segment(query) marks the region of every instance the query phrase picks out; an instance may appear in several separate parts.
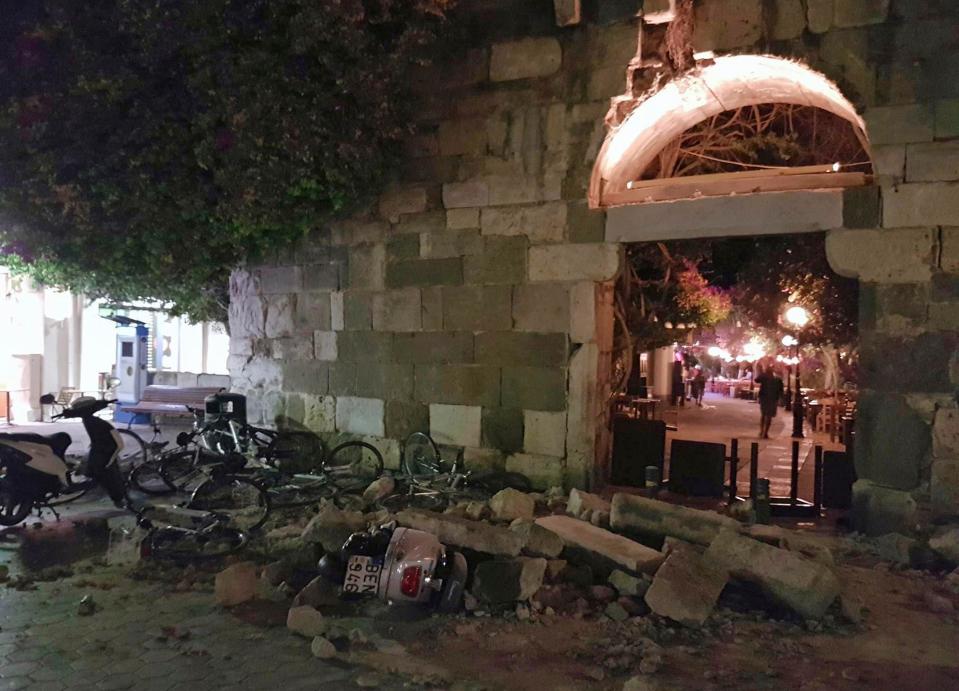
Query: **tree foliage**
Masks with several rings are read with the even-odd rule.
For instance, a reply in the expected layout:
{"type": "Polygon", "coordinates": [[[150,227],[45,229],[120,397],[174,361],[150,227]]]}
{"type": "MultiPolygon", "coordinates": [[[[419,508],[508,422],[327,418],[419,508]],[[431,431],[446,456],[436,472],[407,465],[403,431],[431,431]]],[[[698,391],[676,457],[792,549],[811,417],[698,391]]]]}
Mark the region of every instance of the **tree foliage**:
{"type": "Polygon", "coordinates": [[[326,219],[376,191],[407,129],[406,75],[434,41],[448,0],[90,0],[0,0],[2,51],[0,73],[0,260],[51,284],[117,300],[158,299],[195,318],[223,318],[228,274],[238,263],[301,237],[326,219]]]}

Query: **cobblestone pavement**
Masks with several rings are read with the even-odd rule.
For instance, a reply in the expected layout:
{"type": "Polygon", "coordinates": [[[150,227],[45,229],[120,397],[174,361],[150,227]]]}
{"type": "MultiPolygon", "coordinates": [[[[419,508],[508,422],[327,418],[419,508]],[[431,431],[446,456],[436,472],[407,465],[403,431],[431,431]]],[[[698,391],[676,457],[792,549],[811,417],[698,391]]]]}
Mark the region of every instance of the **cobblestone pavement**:
{"type": "Polygon", "coordinates": [[[169,691],[183,689],[307,689],[355,687],[356,679],[368,671],[349,667],[338,661],[325,662],[312,657],[308,640],[292,635],[283,627],[266,628],[249,624],[215,605],[210,592],[174,593],[169,585],[131,580],[120,572],[120,567],[99,567],[90,573],[38,584],[36,590],[21,591],[0,586],[0,691],[68,689],[72,691],[137,689],[147,691],[169,691]],[[79,600],[90,594],[98,606],[96,613],[86,616],[79,614],[79,600]],[[166,626],[189,634],[182,640],[163,632],[166,626]]]}

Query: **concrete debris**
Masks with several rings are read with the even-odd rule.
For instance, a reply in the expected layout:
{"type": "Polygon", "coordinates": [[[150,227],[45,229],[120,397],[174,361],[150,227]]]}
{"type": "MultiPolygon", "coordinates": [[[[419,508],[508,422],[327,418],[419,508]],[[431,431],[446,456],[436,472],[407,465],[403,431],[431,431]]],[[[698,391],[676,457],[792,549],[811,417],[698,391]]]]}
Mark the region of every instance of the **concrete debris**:
{"type": "Polygon", "coordinates": [[[653,573],[665,559],[664,555],[657,551],[636,542],[593,525],[567,516],[548,516],[537,519],[537,524],[559,535],[563,540],[567,549],[596,564],[600,569],[609,570],[617,566],[631,572],[653,573]]]}
{"type": "Polygon", "coordinates": [[[327,633],[329,626],[328,622],[319,611],[312,607],[308,606],[295,606],[289,609],[287,617],[287,628],[294,633],[307,638],[312,638],[322,636],[327,633]]]}
{"type": "Polygon", "coordinates": [[[885,561],[889,561],[902,566],[908,566],[911,562],[911,554],[918,542],[914,539],[898,533],[890,533],[876,538],[875,542],[879,557],[885,561]]]}
{"type": "Polygon", "coordinates": [[[285,579],[288,571],[283,561],[276,561],[268,564],[263,567],[261,573],[261,579],[273,586],[279,586],[285,579]]]}
{"type": "Polygon", "coordinates": [[[334,552],[339,550],[349,536],[356,532],[364,530],[367,524],[363,514],[357,511],[345,511],[328,502],[322,505],[319,511],[302,531],[301,539],[308,544],[319,544],[326,552],[334,552]]]}
{"type": "Polygon", "coordinates": [[[953,566],[959,564],[959,526],[951,526],[937,531],[929,541],[930,548],[939,556],[948,562],[953,566]]]}
{"type": "Polygon", "coordinates": [[[715,538],[705,554],[706,559],[721,568],[727,569],[732,577],[756,583],[773,599],[791,608],[806,619],[819,619],[840,594],[840,584],[832,570],[823,564],[807,559],[797,553],[779,549],[729,531],[723,531],[715,538]]]}
{"type": "Polygon", "coordinates": [[[330,581],[322,576],[317,576],[305,586],[296,594],[292,604],[293,607],[306,606],[317,608],[334,605],[340,602],[339,596],[338,587],[330,581]]]}
{"type": "Polygon", "coordinates": [[[257,566],[252,562],[241,562],[232,565],[217,574],[214,581],[214,594],[216,603],[225,607],[231,607],[254,599],[257,591],[257,566]]]}
{"type": "Polygon", "coordinates": [[[728,580],[727,572],[693,550],[687,549],[674,549],[659,569],[645,595],[645,601],[652,611],[687,626],[701,626],[709,616],[728,580]]]}
{"type": "Polygon", "coordinates": [[[394,493],[396,484],[394,478],[389,475],[384,475],[374,481],[367,487],[362,496],[365,505],[370,506],[390,495],[394,493]]]}
{"type": "Polygon", "coordinates": [[[620,622],[624,621],[630,617],[630,613],[618,602],[614,601],[609,603],[604,610],[604,614],[613,621],[620,622]]]}
{"type": "Polygon", "coordinates": [[[476,567],[471,593],[480,601],[493,604],[528,600],[539,590],[542,585],[546,569],[546,559],[521,557],[513,560],[497,559],[482,562],[476,567]]]}
{"type": "Polygon", "coordinates": [[[588,521],[594,511],[606,512],[608,514],[610,511],[610,502],[597,495],[573,488],[570,492],[566,507],[566,512],[573,517],[588,521]]]}
{"type": "Polygon", "coordinates": [[[506,488],[494,494],[489,503],[493,521],[508,522],[519,518],[526,519],[532,519],[535,512],[535,501],[533,497],[524,492],[511,488],[506,488]]]}
{"type": "Polygon", "coordinates": [[[554,582],[558,580],[563,572],[567,567],[568,561],[561,559],[549,559],[547,562],[547,566],[546,577],[550,582],[554,582]]]}
{"type": "Polygon", "coordinates": [[[562,539],[551,531],[536,524],[532,520],[518,519],[509,527],[511,531],[523,537],[524,545],[523,552],[529,556],[540,557],[551,559],[559,556],[565,546],[562,539]]]}
{"type": "Polygon", "coordinates": [[[590,523],[596,526],[608,529],[610,525],[610,513],[607,511],[593,510],[590,514],[588,519],[590,523]]]}
{"type": "Polygon", "coordinates": [[[707,547],[723,529],[738,530],[741,526],[735,519],[710,511],[699,510],[633,495],[618,493],[612,497],[610,522],[612,529],[618,532],[633,533],[657,537],[670,536],[707,547]]]}
{"type": "Polygon", "coordinates": [[[864,607],[860,599],[855,596],[844,593],[840,597],[841,612],[844,619],[857,626],[862,625],[864,618],[864,607]]]}
{"type": "Polygon", "coordinates": [[[661,550],[662,553],[668,556],[669,554],[678,549],[697,549],[702,550],[702,547],[668,535],[664,540],[661,550]]]}
{"type": "Polygon", "coordinates": [[[526,545],[523,536],[504,527],[498,527],[450,515],[443,515],[417,510],[403,510],[396,517],[399,525],[420,530],[434,534],[441,543],[466,548],[493,555],[514,557],[519,555],[526,545]]]}
{"type": "Polygon", "coordinates": [[[464,512],[465,516],[470,519],[475,521],[479,521],[486,517],[489,513],[489,504],[484,501],[472,501],[467,503],[464,512]]]}
{"type": "Polygon", "coordinates": [[[608,583],[621,595],[625,596],[640,597],[644,596],[650,585],[650,579],[643,577],[636,577],[617,569],[612,572],[608,579],[608,583]]]}
{"type": "Polygon", "coordinates": [[[311,652],[314,657],[325,660],[336,657],[337,651],[332,642],[321,636],[315,636],[311,644],[311,652]]]}

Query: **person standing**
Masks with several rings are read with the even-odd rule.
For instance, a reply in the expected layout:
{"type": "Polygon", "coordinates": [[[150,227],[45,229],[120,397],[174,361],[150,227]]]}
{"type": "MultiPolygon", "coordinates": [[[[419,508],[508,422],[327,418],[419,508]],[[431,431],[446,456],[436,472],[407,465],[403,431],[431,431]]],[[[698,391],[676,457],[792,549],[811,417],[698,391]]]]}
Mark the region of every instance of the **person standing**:
{"type": "Polygon", "coordinates": [[[685,399],[685,385],[683,367],[683,362],[679,359],[674,359],[671,377],[671,391],[670,400],[671,406],[675,407],[677,404],[684,405],[685,399]]]}
{"type": "Polygon", "coordinates": [[[696,365],[694,369],[694,374],[692,386],[693,390],[693,396],[698,407],[702,407],[702,403],[704,395],[706,383],[706,378],[701,365],[696,365]]]}
{"type": "Polygon", "coordinates": [[[759,384],[758,398],[761,412],[760,438],[769,440],[769,432],[772,420],[777,414],[779,402],[783,394],[784,388],[783,381],[773,367],[769,365],[754,381],[759,384]]]}

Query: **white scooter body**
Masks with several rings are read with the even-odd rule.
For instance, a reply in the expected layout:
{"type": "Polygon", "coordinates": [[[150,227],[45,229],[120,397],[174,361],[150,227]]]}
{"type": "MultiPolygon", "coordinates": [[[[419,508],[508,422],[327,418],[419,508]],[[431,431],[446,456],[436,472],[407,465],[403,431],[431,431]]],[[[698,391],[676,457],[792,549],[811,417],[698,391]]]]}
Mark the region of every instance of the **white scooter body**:
{"type": "Polygon", "coordinates": [[[64,488],[68,486],[67,474],[68,468],[64,461],[58,457],[48,445],[29,442],[0,440],[0,444],[16,449],[31,459],[24,464],[28,467],[48,475],[57,477],[64,488]]]}

